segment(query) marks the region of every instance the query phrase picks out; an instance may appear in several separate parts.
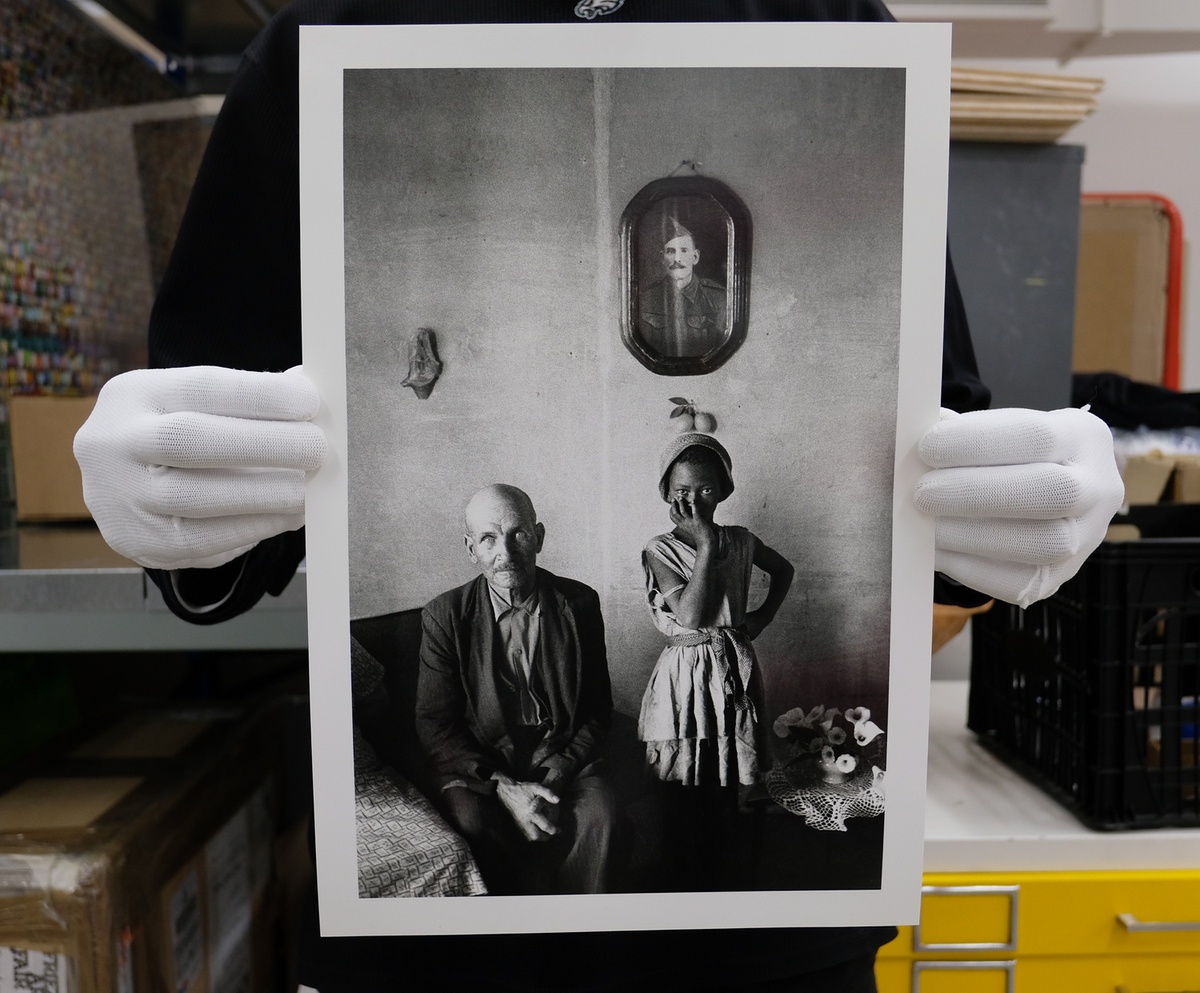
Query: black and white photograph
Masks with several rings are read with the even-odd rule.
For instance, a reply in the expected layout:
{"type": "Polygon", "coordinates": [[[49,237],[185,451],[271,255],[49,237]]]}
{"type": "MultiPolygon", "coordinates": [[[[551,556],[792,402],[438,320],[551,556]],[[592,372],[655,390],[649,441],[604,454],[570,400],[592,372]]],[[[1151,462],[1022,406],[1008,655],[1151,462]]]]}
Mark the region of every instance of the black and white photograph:
{"type": "MultiPolygon", "coordinates": [[[[752,223],[745,206],[733,190],[720,181],[697,175],[655,179],[635,195],[623,214],[621,226],[622,262],[625,294],[621,334],[628,350],[648,368],[662,375],[697,375],[721,366],[745,338],[752,223]]],[[[700,164],[685,161],[680,167],[696,170],[700,164]]]]}
{"type": "Polygon", "coordinates": [[[858,33],[853,25],[769,25],[695,26],[642,25],[636,34],[536,28],[305,29],[302,38],[302,195],[305,367],[330,403],[320,414],[335,454],[310,483],[307,512],[313,717],[331,744],[314,758],[322,929],[335,934],[894,923],[915,913],[920,879],[933,531],[911,505],[919,428],[936,417],[944,232],[946,35],[938,28],[858,33]]]}

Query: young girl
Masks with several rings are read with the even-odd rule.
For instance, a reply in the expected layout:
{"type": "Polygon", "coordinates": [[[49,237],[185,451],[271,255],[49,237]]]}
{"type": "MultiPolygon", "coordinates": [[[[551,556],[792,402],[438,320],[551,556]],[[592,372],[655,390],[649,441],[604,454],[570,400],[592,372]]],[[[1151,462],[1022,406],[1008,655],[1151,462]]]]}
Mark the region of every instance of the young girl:
{"type": "Polygon", "coordinates": [[[660,461],[660,493],[668,505],[674,529],[649,540],[642,557],[653,621],[668,640],[649,678],[639,717],[639,737],[645,742],[648,766],[661,781],[688,786],[731,787],[715,791],[736,802],[736,785],[756,783],[764,756],[759,747],[761,685],[752,640],[772,621],[790,586],[794,570],[788,561],[745,528],[714,523],[714,511],[733,490],[730,455],[711,435],[689,432],[672,439],[660,461]],[[768,573],[771,586],[761,607],[746,610],[753,565],[768,573]]]}

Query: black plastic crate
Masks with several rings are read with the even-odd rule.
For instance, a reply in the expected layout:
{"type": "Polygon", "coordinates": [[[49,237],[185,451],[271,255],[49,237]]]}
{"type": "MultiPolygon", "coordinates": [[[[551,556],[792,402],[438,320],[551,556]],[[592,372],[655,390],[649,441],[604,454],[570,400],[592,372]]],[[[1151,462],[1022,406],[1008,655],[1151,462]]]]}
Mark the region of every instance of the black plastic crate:
{"type": "Polygon", "coordinates": [[[1072,580],[1052,597],[1025,610],[998,602],[989,613],[974,617],[968,725],[1000,757],[1065,803],[1083,822],[1094,828],[1145,828],[1165,826],[1200,826],[1200,740],[1197,735],[1197,699],[1200,695],[1200,537],[1102,544],[1072,580]]]}

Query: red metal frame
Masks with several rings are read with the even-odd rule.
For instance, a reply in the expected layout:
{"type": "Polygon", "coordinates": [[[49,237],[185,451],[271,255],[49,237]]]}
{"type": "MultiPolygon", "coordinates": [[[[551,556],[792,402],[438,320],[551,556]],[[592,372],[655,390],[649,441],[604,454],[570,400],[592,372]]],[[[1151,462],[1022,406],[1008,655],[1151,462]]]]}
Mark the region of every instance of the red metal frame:
{"type": "Polygon", "coordinates": [[[1082,200],[1093,202],[1109,200],[1146,201],[1156,204],[1167,218],[1169,227],[1167,291],[1162,385],[1173,390],[1179,390],[1181,371],[1180,331],[1182,304],[1183,260],[1183,226],[1182,215],[1173,201],[1159,194],[1134,192],[1110,193],[1083,193],[1082,200]]]}

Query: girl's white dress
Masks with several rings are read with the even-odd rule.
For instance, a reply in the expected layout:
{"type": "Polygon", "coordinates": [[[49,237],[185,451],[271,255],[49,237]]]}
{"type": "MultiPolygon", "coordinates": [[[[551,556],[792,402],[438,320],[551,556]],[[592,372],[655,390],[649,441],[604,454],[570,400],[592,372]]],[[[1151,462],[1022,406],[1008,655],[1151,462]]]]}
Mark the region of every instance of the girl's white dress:
{"type": "Polygon", "coordinates": [[[725,527],[726,546],[715,566],[725,589],[715,624],[698,630],[679,625],[665,598],[673,590],[660,590],[650,565],[650,556],[656,557],[688,581],[695,569],[696,551],[671,533],[655,536],[645,546],[642,559],[651,614],[656,626],[669,640],[656,662],[643,697],[639,719],[639,736],[646,744],[647,763],[660,779],[694,786],[701,783],[752,784],[759,779],[758,718],[761,693],[756,658],[750,638],[739,628],[744,623],[752,571],[755,537],[743,527],[725,527]]]}

